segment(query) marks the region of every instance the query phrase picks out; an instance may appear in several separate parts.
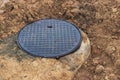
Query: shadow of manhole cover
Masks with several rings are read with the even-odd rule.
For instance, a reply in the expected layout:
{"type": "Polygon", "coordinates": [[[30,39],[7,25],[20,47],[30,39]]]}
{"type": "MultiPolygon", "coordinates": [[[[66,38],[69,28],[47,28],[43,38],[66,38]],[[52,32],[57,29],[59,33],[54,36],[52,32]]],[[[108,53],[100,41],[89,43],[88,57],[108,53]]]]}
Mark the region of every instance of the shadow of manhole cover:
{"type": "Polygon", "coordinates": [[[58,57],[66,55],[72,52],[73,52],[79,48],[82,40],[81,38],[81,34],[79,29],[72,24],[68,22],[62,20],[52,19],[46,19],[42,20],[39,20],[34,22],[27,25],[22,29],[21,30],[18,35],[18,41],[17,39],[18,44],[21,48],[22,49],[26,52],[35,56],[46,57],[58,57]]]}

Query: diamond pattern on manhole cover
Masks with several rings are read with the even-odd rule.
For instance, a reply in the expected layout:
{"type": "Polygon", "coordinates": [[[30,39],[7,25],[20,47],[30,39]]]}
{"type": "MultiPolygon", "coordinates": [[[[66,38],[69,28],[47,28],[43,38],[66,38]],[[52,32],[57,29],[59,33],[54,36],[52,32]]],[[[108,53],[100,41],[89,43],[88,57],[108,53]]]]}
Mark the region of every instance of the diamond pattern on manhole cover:
{"type": "Polygon", "coordinates": [[[68,22],[62,20],[52,19],[45,19],[43,20],[39,20],[34,22],[27,25],[22,29],[21,30],[18,35],[17,39],[18,44],[21,48],[22,49],[28,53],[34,55],[34,56],[47,57],[58,57],[63,56],[72,52],[79,48],[81,43],[81,34],[78,28],[77,28],[72,24],[68,22]]]}

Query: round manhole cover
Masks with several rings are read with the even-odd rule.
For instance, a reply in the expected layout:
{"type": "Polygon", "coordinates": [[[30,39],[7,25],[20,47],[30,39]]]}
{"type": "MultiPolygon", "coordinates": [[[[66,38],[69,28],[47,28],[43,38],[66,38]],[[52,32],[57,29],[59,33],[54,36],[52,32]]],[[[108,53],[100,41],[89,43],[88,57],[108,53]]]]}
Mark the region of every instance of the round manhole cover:
{"type": "Polygon", "coordinates": [[[68,22],[62,20],[50,19],[45,19],[43,20],[39,20],[34,22],[27,25],[20,31],[18,35],[18,39],[17,41],[20,47],[25,51],[30,54],[35,55],[33,56],[50,57],[58,57],[63,56],[72,52],[79,48],[81,43],[81,34],[78,28],[77,28],[72,24],[68,22]]]}

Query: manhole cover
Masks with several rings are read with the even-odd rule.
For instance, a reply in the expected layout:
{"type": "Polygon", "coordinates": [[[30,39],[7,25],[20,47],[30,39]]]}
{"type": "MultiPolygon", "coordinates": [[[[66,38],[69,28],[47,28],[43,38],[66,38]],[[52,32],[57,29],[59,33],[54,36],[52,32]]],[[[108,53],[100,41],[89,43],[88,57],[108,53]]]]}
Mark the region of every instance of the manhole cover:
{"type": "Polygon", "coordinates": [[[46,19],[42,20],[36,21],[32,23],[27,25],[19,32],[18,36],[18,40],[17,40],[20,47],[25,51],[30,54],[35,55],[33,56],[50,57],[58,57],[63,56],[72,52],[79,48],[81,43],[81,34],[78,28],[75,27],[75,26],[68,22],[62,20],[50,19],[46,19]]]}

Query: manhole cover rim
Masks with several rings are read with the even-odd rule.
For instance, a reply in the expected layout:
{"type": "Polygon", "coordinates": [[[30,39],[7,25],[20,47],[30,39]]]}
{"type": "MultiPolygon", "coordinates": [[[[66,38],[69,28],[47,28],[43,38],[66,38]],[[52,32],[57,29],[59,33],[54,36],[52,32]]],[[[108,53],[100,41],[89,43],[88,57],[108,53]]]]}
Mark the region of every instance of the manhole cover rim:
{"type": "Polygon", "coordinates": [[[17,38],[17,43],[20,48],[21,49],[28,54],[32,55],[33,56],[39,57],[52,58],[57,58],[67,55],[71,54],[71,53],[76,51],[76,50],[80,48],[82,41],[82,37],[81,30],[76,26],[72,23],[65,20],[59,19],[49,18],[45,18],[47,19],[42,19],[36,20],[27,24],[24,26],[23,25],[23,29],[22,27],[18,33],[17,38]],[[80,36],[80,39],[78,43],[74,48],[70,49],[68,49],[70,50],[63,53],[51,55],[51,54],[44,55],[44,54],[37,55],[32,53],[28,51],[23,48],[22,47],[18,39],[19,39],[20,32],[27,26],[33,23],[38,21],[42,21],[43,20],[54,20],[63,21],[70,24],[75,27],[78,31],[80,36]],[[69,53],[68,54],[68,52],[69,52],[69,53]]]}

